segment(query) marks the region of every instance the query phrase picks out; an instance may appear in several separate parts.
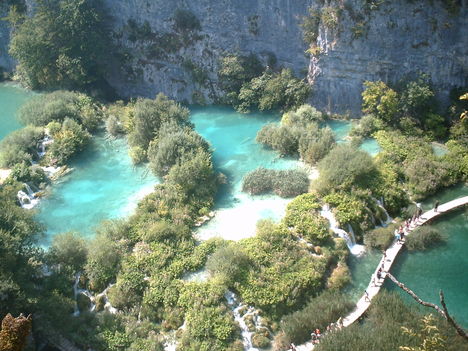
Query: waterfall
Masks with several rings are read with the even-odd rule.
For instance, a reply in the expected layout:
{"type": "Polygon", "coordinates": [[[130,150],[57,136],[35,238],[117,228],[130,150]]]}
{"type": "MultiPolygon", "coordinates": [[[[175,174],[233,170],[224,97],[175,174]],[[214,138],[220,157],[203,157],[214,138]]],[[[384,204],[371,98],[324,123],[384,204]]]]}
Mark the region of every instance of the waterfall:
{"type": "Polygon", "coordinates": [[[389,224],[389,223],[393,221],[393,218],[389,215],[387,211],[383,205],[383,198],[380,199],[382,200],[374,199],[376,202],[378,207],[380,207],[383,211],[386,217],[386,218],[382,224],[385,226],[389,224]]]}
{"type": "Polygon", "coordinates": [[[89,298],[90,302],[90,306],[89,310],[90,312],[94,311],[96,307],[95,303],[95,299],[92,295],[88,290],[79,288],[81,273],[77,273],[75,277],[75,281],[73,287],[75,303],[74,306],[74,310],[73,315],[75,316],[79,316],[80,312],[78,306],[78,298],[80,294],[82,294],[89,298]]]}
{"type": "Polygon", "coordinates": [[[29,186],[30,185],[24,184],[26,191],[30,194],[28,194],[22,190],[18,191],[17,196],[17,198],[22,208],[27,209],[31,209],[38,204],[39,200],[35,198],[34,194],[29,186]]]}
{"type": "Polygon", "coordinates": [[[240,325],[241,331],[242,340],[244,347],[244,351],[260,351],[252,346],[252,338],[253,332],[249,331],[244,319],[245,316],[250,315],[255,316],[254,320],[256,327],[258,322],[257,313],[253,307],[248,307],[247,311],[242,317],[240,311],[248,306],[242,304],[237,301],[236,295],[233,292],[229,291],[225,293],[225,297],[233,313],[235,321],[240,325]]]}
{"type": "Polygon", "coordinates": [[[365,247],[362,245],[356,244],[354,233],[351,226],[349,226],[350,234],[349,234],[344,230],[338,227],[338,224],[335,217],[330,209],[328,204],[325,204],[322,209],[320,213],[322,217],[326,218],[330,223],[330,229],[336,234],[340,237],[346,240],[347,245],[350,251],[354,255],[361,255],[365,251],[365,247]]]}
{"type": "Polygon", "coordinates": [[[43,139],[38,142],[37,147],[38,151],[37,153],[40,159],[41,158],[46,154],[46,146],[52,143],[54,140],[47,135],[43,138],[43,139]]]}

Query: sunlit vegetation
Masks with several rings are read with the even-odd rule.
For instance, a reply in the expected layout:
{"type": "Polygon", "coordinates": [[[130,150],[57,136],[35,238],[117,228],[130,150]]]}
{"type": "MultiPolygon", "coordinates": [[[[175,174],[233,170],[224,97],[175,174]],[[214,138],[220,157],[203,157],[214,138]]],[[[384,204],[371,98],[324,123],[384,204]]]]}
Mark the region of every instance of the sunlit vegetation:
{"type": "Polygon", "coordinates": [[[278,195],[284,197],[291,197],[299,195],[308,191],[309,184],[308,175],[305,171],[297,170],[278,170],[259,168],[245,175],[243,182],[242,190],[253,195],[273,192],[278,195]]]}
{"type": "Polygon", "coordinates": [[[14,30],[10,45],[10,53],[19,63],[17,69],[17,76],[26,85],[32,88],[55,89],[60,88],[77,89],[87,89],[98,86],[104,86],[104,66],[112,50],[111,42],[103,22],[104,14],[99,1],[79,0],[55,0],[53,1],[39,1],[32,16],[15,17],[14,30]]]}

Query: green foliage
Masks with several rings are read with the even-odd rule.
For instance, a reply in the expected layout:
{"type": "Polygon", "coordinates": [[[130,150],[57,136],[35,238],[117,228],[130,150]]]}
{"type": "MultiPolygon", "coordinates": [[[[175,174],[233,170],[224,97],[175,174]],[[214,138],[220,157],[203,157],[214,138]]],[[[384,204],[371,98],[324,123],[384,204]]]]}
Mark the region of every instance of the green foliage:
{"type": "MultiPolygon", "coordinates": [[[[349,268],[345,262],[339,262],[337,266],[333,270],[327,281],[327,288],[333,290],[341,290],[351,282],[351,273],[349,268]]],[[[344,250],[348,250],[347,246],[344,250]]]]}
{"type": "Polygon", "coordinates": [[[45,126],[51,122],[63,122],[66,118],[74,120],[82,125],[90,131],[95,130],[101,122],[102,114],[99,104],[90,97],[84,94],[80,93],[65,91],[56,91],[51,93],[37,95],[24,104],[20,109],[18,113],[18,117],[22,124],[38,126],[45,126]]]}
{"type": "Polygon", "coordinates": [[[26,127],[13,132],[6,136],[0,143],[0,167],[12,167],[16,164],[25,162],[28,163],[37,157],[37,153],[36,149],[37,143],[44,135],[43,129],[31,126],[26,127]]]}
{"type": "Polygon", "coordinates": [[[32,213],[25,211],[16,204],[16,197],[17,187],[10,185],[5,185],[0,188],[0,294],[2,297],[2,302],[0,305],[0,315],[4,316],[9,313],[17,314],[25,309],[31,303],[28,299],[34,290],[34,276],[37,272],[36,261],[35,255],[39,250],[35,249],[36,240],[39,238],[42,228],[34,221],[32,213]]]}
{"type": "Polygon", "coordinates": [[[150,162],[150,166],[154,173],[160,176],[165,176],[174,165],[181,162],[182,157],[193,157],[195,154],[209,151],[209,144],[197,133],[188,127],[183,129],[171,127],[165,128],[161,128],[161,137],[151,143],[148,152],[148,157],[150,162]]]}
{"type": "Polygon", "coordinates": [[[376,169],[372,157],[365,152],[349,146],[350,145],[339,145],[334,148],[319,162],[318,166],[320,174],[316,184],[318,190],[322,193],[326,193],[333,189],[338,190],[342,190],[351,189],[351,187],[360,187],[365,189],[370,183],[372,179],[376,174],[376,169]]]}
{"type": "Polygon", "coordinates": [[[90,142],[91,136],[82,126],[73,120],[66,118],[63,123],[60,130],[52,134],[54,141],[49,148],[47,156],[52,163],[63,164],[70,158],[77,153],[83,150],[86,145],[90,142]]]}
{"type": "Polygon", "coordinates": [[[337,292],[333,292],[327,291],[310,300],[304,308],[298,311],[284,317],[281,322],[281,329],[289,340],[294,343],[302,343],[310,339],[310,333],[317,328],[324,332],[330,323],[337,321],[341,317],[351,311],[354,306],[352,302],[350,302],[346,296],[337,292]]]}
{"type": "Polygon", "coordinates": [[[221,279],[228,287],[232,287],[233,283],[241,279],[241,275],[245,272],[249,264],[249,259],[238,244],[231,243],[220,247],[208,258],[206,265],[207,271],[212,275],[219,275],[221,279]]]}
{"type": "MultiPolygon", "coordinates": [[[[419,322],[422,316],[421,311],[416,308],[414,302],[410,305],[404,303],[397,293],[389,293],[383,289],[372,301],[371,307],[368,310],[367,318],[365,323],[355,324],[349,327],[340,329],[324,337],[316,347],[316,351],[375,350],[390,351],[399,350],[401,345],[416,347],[421,344],[421,339],[416,335],[401,332],[403,327],[413,330],[417,334],[422,333],[421,325],[419,322]]],[[[446,321],[438,317],[435,322],[438,329],[447,340],[444,344],[444,350],[451,351],[466,349],[466,343],[455,332],[452,328],[447,328],[446,321]]]]}
{"type": "Polygon", "coordinates": [[[125,243],[123,240],[127,235],[126,233],[128,229],[127,225],[123,222],[119,221],[109,221],[101,224],[97,231],[96,237],[88,244],[88,258],[85,267],[85,271],[86,275],[89,280],[89,286],[91,290],[99,292],[106,288],[109,283],[115,281],[117,273],[120,267],[121,256],[125,251],[125,243]]]}
{"type": "Polygon", "coordinates": [[[423,251],[443,242],[446,240],[439,231],[430,227],[424,226],[422,227],[418,227],[407,236],[405,244],[407,248],[411,251],[423,251]]]}
{"type": "Polygon", "coordinates": [[[396,92],[381,81],[373,82],[366,81],[364,83],[365,89],[362,94],[363,102],[363,112],[372,114],[379,119],[385,122],[391,124],[395,121],[398,110],[398,96],[396,92]]]}
{"type": "Polygon", "coordinates": [[[87,0],[55,0],[51,1],[39,1],[32,16],[25,18],[24,22],[17,25],[10,42],[10,53],[19,63],[17,69],[20,79],[26,84],[33,88],[80,88],[87,87],[101,80],[104,72],[104,65],[111,52],[111,41],[103,24],[103,16],[99,2],[87,0]]]}
{"type": "Polygon", "coordinates": [[[50,259],[55,263],[59,265],[73,273],[81,271],[86,261],[87,255],[87,249],[85,241],[78,233],[69,232],[54,236],[52,244],[49,250],[50,259]]]}
{"type": "Polygon", "coordinates": [[[330,240],[331,236],[328,228],[329,226],[328,221],[320,215],[319,211],[321,206],[316,195],[312,194],[304,194],[297,197],[288,204],[283,222],[287,227],[291,229],[294,234],[300,237],[304,237],[308,241],[316,245],[323,244],[330,240]]]}
{"type": "Polygon", "coordinates": [[[276,110],[280,109],[285,111],[293,109],[298,107],[304,103],[310,93],[310,86],[305,82],[294,77],[292,71],[288,69],[284,69],[278,73],[273,73],[269,71],[265,71],[261,76],[254,78],[249,82],[243,84],[240,90],[238,97],[239,102],[235,109],[243,113],[248,112],[253,108],[257,108],[262,111],[276,110]]]}
{"type": "Polygon", "coordinates": [[[159,136],[159,130],[162,125],[174,123],[182,125],[188,123],[189,114],[188,110],[172,100],[160,93],[156,96],[155,100],[145,99],[139,99],[134,105],[129,136],[129,142],[132,147],[139,147],[146,150],[151,141],[159,136]]]}
{"type": "Polygon", "coordinates": [[[308,191],[309,181],[307,173],[301,170],[278,170],[259,168],[250,172],[243,178],[242,191],[252,194],[259,194],[271,192],[283,197],[290,197],[299,195],[308,191]]]}
{"type": "Polygon", "coordinates": [[[353,127],[350,132],[350,136],[372,137],[373,133],[380,129],[382,129],[382,123],[376,118],[372,115],[365,115],[359,120],[359,124],[354,126],[353,127]]]}
{"type": "Polygon", "coordinates": [[[394,224],[391,224],[385,227],[379,227],[364,233],[364,244],[368,247],[374,248],[382,250],[386,250],[390,246],[394,239],[394,231],[398,225],[394,224]]]}
{"type": "Polygon", "coordinates": [[[310,105],[302,105],[295,111],[291,111],[283,114],[280,125],[274,123],[266,124],[257,134],[256,140],[268,146],[284,155],[294,155],[298,153],[305,162],[312,164],[318,161],[324,157],[335,143],[334,135],[329,128],[319,128],[317,122],[323,121],[323,114],[318,111],[310,105]]]}
{"type": "Polygon", "coordinates": [[[14,165],[12,169],[9,177],[16,181],[24,183],[29,183],[29,182],[34,184],[39,185],[43,184],[47,182],[47,178],[45,173],[41,167],[37,165],[28,166],[28,165],[24,160],[22,163],[18,163],[14,165]]]}
{"type": "Polygon", "coordinates": [[[308,16],[304,16],[300,25],[302,29],[303,33],[304,41],[308,44],[314,44],[317,39],[319,32],[319,27],[321,18],[321,14],[320,10],[309,6],[308,12],[309,12],[308,16]]]}
{"type": "Polygon", "coordinates": [[[268,221],[258,223],[257,233],[255,237],[243,240],[240,244],[252,263],[250,268],[236,286],[244,302],[263,309],[267,314],[272,315],[276,318],[302,303],[311,295],[321,290],[324,275],[326,271],[327,261],[326,257],[316,257],[310,254],[307,247],[302,246],[284,226],[274,224],[268,221]]]}

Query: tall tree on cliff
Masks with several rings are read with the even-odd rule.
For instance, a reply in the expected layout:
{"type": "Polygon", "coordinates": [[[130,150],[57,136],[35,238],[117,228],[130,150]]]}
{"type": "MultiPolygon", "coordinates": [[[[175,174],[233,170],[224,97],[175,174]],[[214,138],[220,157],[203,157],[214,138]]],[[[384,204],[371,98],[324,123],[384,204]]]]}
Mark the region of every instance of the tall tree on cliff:
{"type": "Polygon", "coordinates": [[[104,25],[103,16],[99,1],[83,0],[38,0],[34,13],[31,17],[25,17],[23,21],[13,23],[14,29],[10,45],[10,54],[18,60],[17,74],[24,83],[32,88],[49,89],[65,88],[72,89],[80,89],[87,88],[101,80],[103,75],[103,65],[109,52],[110,41],[104,25]]]}

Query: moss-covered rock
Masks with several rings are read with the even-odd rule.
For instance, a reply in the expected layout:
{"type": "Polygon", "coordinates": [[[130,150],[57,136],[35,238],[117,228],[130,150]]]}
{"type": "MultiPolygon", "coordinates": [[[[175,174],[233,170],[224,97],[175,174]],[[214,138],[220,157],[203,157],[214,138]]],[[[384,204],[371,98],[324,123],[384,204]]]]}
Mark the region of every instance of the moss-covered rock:
{"type": "Polygon", "coordinates": [[[91,306],[91,301],[89,297],[82,293],[79,293],[77,297],[77,306],[79,311],[82,312],[89,311],[89,310],[91,306]]]}
{"type": "Polygon", "coordinates": [[[266,348],[270,346],[270,339],[260,333],[255,333],[252,337],[252,343],[253,347],[260,348],[266,348]]]}

